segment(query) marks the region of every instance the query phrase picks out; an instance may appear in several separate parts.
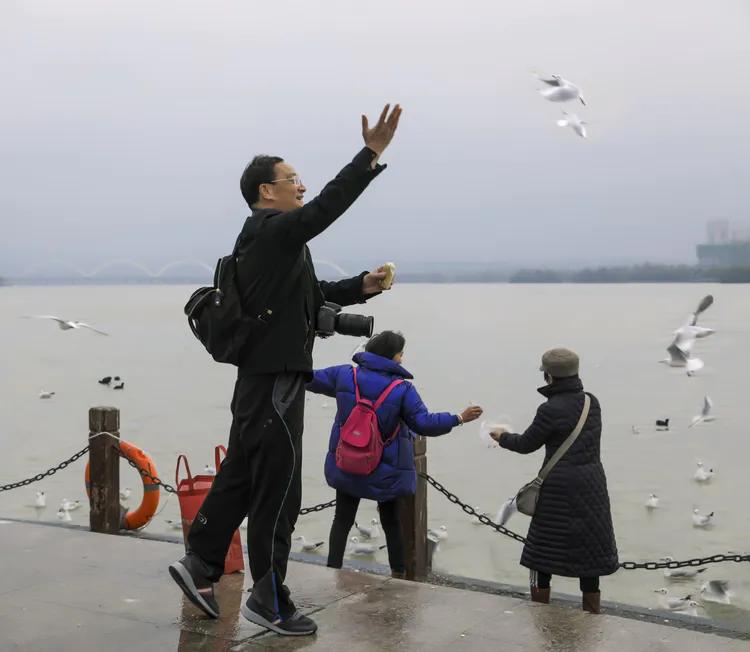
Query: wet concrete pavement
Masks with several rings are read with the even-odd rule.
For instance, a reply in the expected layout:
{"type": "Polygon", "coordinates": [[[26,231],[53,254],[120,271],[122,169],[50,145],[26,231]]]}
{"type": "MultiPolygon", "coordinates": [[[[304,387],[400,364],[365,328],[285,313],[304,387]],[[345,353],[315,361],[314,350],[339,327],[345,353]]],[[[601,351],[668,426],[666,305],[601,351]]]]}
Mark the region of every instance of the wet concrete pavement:
{"type": "Polygon", "coordinates": [[[290,562],[288,583],[298,606],[316,620],[320,629],[314,637],[286,638],[271,634],[245,621],[238,612],[251,578],[238,574],[224,577],[217,591],[222,615],[218,620],[208,619],[188,602],[166,573],[167,564],[182,555],[181,545],[126,536],[99,535],[83,530],[7,521],[0,522],[0,651],[118,651],[134,649],[193,651],[316,650],[357,652],[389,650],[428,650],[435,652],[462,650],[586,652],[675,651],[749,652],[750,642],[611,615],[594,616],[564,605],[537,605],[522,599],[396,580],[351,570],[336,571],[315,565],[290,562]]]}

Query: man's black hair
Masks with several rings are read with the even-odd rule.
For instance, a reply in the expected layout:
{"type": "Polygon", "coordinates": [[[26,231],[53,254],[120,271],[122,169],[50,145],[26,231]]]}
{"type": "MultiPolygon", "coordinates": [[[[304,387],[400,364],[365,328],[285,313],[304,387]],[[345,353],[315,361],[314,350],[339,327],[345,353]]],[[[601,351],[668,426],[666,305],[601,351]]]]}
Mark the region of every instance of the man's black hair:
{"type": "Polygon", "coordinates": [[[399,332],[390,331],[386,330],[373,336],[367,343],[365,347],[365,351],[390,359],[404,350],[405,342],[404,336],[399,332]]]}
{"type": "Polygon", "coordinates": [[[283,162],[283,158],[277,156],[257,155],[252,160],[246,167],[242,175],[240,183],[241,192],[247,203],[251,208],[259,199],[259,186],[264,183],[269,183],[275,179],[274,166],[278,163],[283,162]]]}

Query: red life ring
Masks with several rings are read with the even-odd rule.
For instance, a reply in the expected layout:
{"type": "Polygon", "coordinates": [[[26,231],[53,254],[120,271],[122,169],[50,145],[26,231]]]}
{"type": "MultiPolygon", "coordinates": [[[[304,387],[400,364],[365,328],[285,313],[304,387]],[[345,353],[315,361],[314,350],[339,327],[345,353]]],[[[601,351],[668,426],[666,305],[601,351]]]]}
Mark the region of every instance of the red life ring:
{"type": "MultiPolygon", "coordinates": [[[[143,482],[143,500],[135,510],[126,512],[122,518],[121,525],[123,529],[132,530],[141,528],[148,524],[156,512],[159,503],[160,493],[160,486],[150,478],[140,473],[141,469],[154,477],[158,477],[156,469],[152,459],[142,450],[127,441],[119,441],[120,450],[125,457],[135,463],[143,482]]],[[[90,499],[90,473],[89,462],[87,462],[85,470],[85,479],[87,495],[90,499]]]]}

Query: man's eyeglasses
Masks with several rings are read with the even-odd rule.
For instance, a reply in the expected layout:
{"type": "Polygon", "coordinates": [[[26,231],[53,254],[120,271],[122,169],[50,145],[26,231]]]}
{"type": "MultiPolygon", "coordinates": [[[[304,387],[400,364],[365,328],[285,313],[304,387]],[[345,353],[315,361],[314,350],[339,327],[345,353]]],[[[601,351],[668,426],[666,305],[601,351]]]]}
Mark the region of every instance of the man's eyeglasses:
{"type": "Polygon", "coordinates": [[[268,182],[268,183],[272,184],[280,182],[290,182],[297,187],[302,186],[302,180],[298,175],[294,175],[294,176],[286,178],[278,179],[268,182]]]}

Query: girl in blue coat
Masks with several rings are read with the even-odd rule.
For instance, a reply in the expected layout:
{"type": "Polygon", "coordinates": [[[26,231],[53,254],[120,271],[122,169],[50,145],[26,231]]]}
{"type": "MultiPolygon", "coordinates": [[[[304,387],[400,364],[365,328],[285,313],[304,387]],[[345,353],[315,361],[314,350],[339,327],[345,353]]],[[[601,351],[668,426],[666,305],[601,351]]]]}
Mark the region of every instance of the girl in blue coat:
{"type": "Polygon", "coordinates": [[[403,545],[396,500],[400,496],[413,495],[416,490],[416,473],[413,456],[414,435],[436,436],[448,433],[455,427],[478,418],[483,412],[479,406],[469,406],[460,414],[430,413],[410,380],[414,377],[400,365],[406,340],[399,332],[383,331],[369,340],[364,352],[354,355],[360,396],[374,402],[394,380],[403,380],[389,394],[377,411],[378,424],[382,436],[393,441],[384,447],[381,462],[370,475],[354,475],[341,470],[336,463],[336,453],[341,427],[356,404],[353,368],[350,364],[336,366],[314,371],[314,379],[307,386],[307,390],[337,398],[337,412],[331,432],[325,464],[325,476],[328,484],[336,490],[336,510],[330,534],[328,567],[341,568],[349,531],[354,523],[360,499],[377,500],[381,524],[385,533],[391,570],[394,577],[403,577],[405,569],[403,545]]]}

